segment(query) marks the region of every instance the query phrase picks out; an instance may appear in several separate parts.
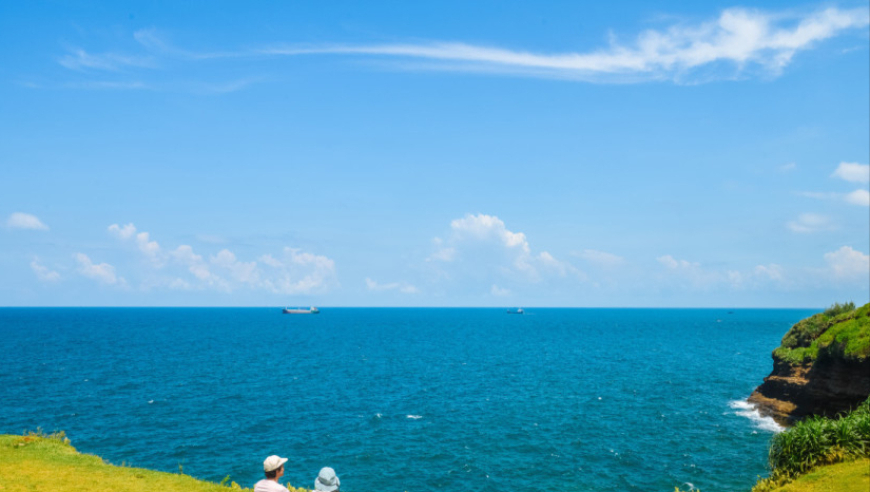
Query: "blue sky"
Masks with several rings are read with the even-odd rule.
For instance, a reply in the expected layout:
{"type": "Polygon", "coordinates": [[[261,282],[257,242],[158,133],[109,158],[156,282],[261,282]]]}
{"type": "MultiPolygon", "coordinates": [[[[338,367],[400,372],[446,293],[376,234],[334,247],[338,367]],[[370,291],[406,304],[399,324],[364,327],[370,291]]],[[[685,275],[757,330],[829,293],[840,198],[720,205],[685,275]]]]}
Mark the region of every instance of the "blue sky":
{"type": "Polygon", "coordinates": [[[439,2],[222,3],[218,2],[5,2],[0,11],[0,305],[191,306],[445,306],[822,307],[839,300],[870,301],[870,15],[865,2],[805,3],[624,2],[586,5],[580,2],[439,2]]]}

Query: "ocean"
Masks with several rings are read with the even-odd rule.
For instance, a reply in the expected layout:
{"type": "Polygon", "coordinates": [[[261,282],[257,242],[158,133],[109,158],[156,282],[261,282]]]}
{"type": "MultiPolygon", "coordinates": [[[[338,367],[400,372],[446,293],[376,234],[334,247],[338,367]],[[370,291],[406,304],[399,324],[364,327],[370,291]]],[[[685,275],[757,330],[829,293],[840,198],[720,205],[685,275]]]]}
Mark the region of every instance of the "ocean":
{"type": "Polygon", "coordinates": [[[262,459],[274,453],[288,458],[284,482],[310,489],[321,466],[333,466],[346,492],[439,491],[671,491],[675,488],[746,492],[766,470],[767,445],[778,426],[742,402],[772,369],[771,353],[791,325],[815,311],[803,309],[527,309],[524,315],[507,315],[504,309],[322,308],[320,315],[283,315],[278,308],[0,308],[0,433],[64,430],[80,452],[96,454],[110,462],[185,474],[216,482],[226,477],[248,487],[262,477],[262,459]]]}

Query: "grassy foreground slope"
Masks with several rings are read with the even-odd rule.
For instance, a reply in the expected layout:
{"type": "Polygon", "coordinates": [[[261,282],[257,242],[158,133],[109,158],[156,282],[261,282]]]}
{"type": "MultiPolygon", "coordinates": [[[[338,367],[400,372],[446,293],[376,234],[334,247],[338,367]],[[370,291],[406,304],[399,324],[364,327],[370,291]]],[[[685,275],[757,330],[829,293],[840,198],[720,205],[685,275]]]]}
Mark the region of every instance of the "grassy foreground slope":
{"type": "Polygon", "coordinates": [[[870,460],[863,459],[851,462],[832,465],[819,468],[812,472],[802,476],[792,482],[774,490],[774,492],[867,492],[870,488],[870,460]]]}
{"type": "MultiPolygon", "coordinates": [[[[24,436],[0,435],[0,492],[93,492],[110,490],[120,492],[226,492],[246,490],[235,484],[225,485],[199,480],[190,476],[108,464],[97,456],[78,453],[61,434],[49,436],[33,434],[24,436]]],[[[302,492],[306,490],[287,487],[294,492],[302,492]]]]}

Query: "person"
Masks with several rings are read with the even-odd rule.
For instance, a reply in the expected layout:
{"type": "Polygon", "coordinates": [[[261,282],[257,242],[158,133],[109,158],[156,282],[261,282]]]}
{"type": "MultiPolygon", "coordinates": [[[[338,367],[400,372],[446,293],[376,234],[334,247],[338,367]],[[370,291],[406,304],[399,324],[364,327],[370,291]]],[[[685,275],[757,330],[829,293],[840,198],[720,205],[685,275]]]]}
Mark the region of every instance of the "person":
{"type": "Polygon", "coordinates": [[[281,485],[278,481],[284,473],[284,465],[289,459],[273,455],[266,458],[264,462],[264,466],[265,478],[256,483],[254,488],[254,492],[290,492],[287,488],[281,485]]]}
{"type": "Polygon", "coordinates": [[[315,480],[315,491],[332,492],[339,492],[340,481],[332,468],[328,467],[324,467],[320,471],[318,476],[315,480]]]}

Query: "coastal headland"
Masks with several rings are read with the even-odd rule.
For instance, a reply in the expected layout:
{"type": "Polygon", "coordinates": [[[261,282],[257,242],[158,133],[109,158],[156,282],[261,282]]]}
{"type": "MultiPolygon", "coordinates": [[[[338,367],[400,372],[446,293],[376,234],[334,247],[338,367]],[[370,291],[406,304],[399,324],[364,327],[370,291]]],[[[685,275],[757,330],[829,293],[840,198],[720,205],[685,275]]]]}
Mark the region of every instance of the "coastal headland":
{"type": "Polygon", "coordinates": [[[773,370],[747,399],[758,407],[760,413],[771,416],[781,425],[790,425],[803,418],[813,415],[832,417],[855,408],[870,395],[870,303],[856,309],[850,303],[843,305],[834,305],[829,309],[798,322],[783,337],[781,346],[773,351],[773,370]]]}

